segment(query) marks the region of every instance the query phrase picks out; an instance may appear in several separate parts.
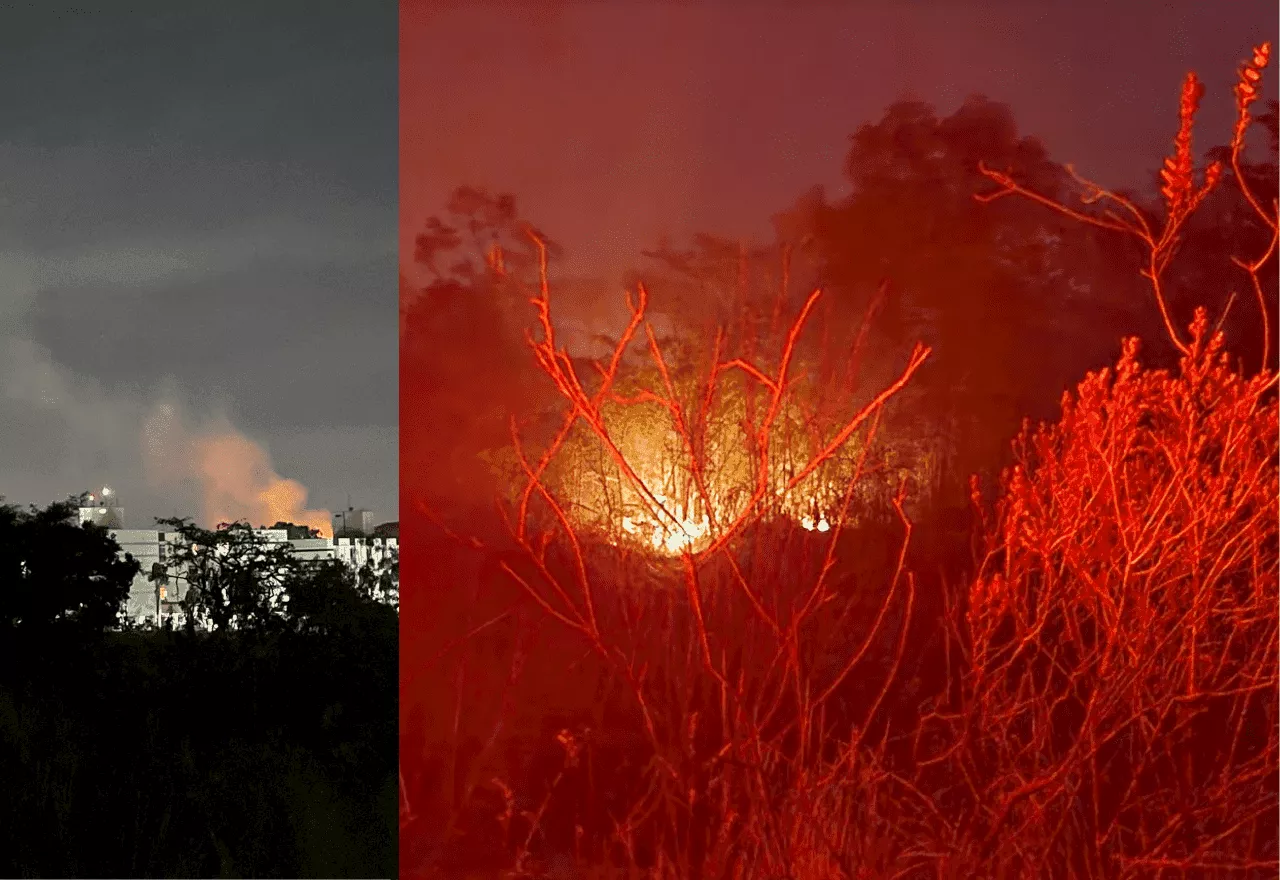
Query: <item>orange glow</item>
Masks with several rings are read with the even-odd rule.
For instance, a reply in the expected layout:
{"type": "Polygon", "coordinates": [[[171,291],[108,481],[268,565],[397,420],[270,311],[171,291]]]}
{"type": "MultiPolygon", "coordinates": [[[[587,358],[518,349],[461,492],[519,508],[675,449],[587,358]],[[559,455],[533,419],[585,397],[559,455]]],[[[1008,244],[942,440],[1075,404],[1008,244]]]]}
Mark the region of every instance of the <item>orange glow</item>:
{"type": "MultiPolygon", "coordinates": [[[[758,459],[749,453],[749,439],[741,427],[746,407],[741,394],[723,394],[710,416],[704,436],[703,492],[698,489],[683,440],[658,408],[614,405],[602,408],[603,424],[637,479],[628,479],[609,454],[588,436],[577,435],[566,444],[555,481],[568,513],[582,528],[604,532],[613,542],[638,544],[661,554],[678,555],[688,550],[699,552],[710,543],[713,531],[741,517],[750,497],[741,487],[755,485],[758,459]]],[[[844,489],[848,484],[860,446],[853,442],[800,484],[787,492],[788,479],[811,458],[797,407],[785,407],[772,434],[768,478],[773,511],[809,531],[828,532],[837,515],[844,489]]]]}
{"type": "Polygon", "coordinates": [[[626,300],[632,316],[607,363],[596,362],[601,382],[589,395],[569,356],[558,345],[552,318],[544,241],[530,231],[540,253],[540,295],[532,298],[542,339],[528,337],[535,359],[571,407],[566,423],[535,467],[518,451],[527,480],[517,511],[517,539],[525,540],[530,498],[546,476],[559,497],[551,502],[557,516],[589,530],[601,531],[616,543],[636,542],[660,553],[707,556],[722,548],[750,519],[782,514],[809,530],[826,532],[844,522],[866,464],[867,441],[875,434],[882,405],[901,390],[931,351],[917,343],[902,376],[865,405],[833,434],[806,417],[805,392],[813,387],[793,370],[799,337],[822,291],[812,291],[786,332],[774,376],[742,358],[724,358],[722,333],[716,337],[710,369],[701,377],[680,380],[673,372],[645,315],[649,296],[643,284],[626,300]],[[626,350],[642,330],[652,365],[636,391],[628,395],[618,388],[626,350]],[[747,381],[757,383],[760,416],[751,399],[747,381]]]}
{"type": "Polygon", "coordinates": [[[306,508],[307,489],[298,481],[282,477],[273,468],[269,453],[260,445],[237,431],[224,421],[211,429],[191,430],[175,404],[163,401],[155,406],[142,427],[143,456],[148,483],[159,488],[193,482],[198,485],[201,501],[201,521],[208,526],[221,522],[246,521],[255,527],[284,521],[316,529],[324,538],[332,535],[330,511],[306,508]]]}
{"type": "Polygon", "coordinates": [[[211,522],[246,520],[253,524],[271,525],[278,521],[290,522],[319,530],[322,536],[331,537],[331,519],[329,511],[306,509],[307,490],[297,481],[280,477],[272,468],[267,453],[257,444],[240,434],[228,433],[198,440],[198,463],[204,491],[204,519],[211,522]]]}

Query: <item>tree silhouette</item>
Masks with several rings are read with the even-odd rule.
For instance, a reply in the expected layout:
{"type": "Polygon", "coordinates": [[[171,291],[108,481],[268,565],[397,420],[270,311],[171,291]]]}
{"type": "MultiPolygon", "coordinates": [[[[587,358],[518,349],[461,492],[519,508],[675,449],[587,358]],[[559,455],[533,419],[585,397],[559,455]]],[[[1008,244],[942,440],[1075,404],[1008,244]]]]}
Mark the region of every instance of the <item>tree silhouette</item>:
{"type": "MultiPolygon", "coordinates": [[[[507,443],[509,415],[533,411],[529,401],[537,399],[538,385],[524,380],[528,352],[518,334],[525,309],[525,287],[536,282],[537,253],[527,233],[542,234],[519,216],[514,198],[472,187],[458,187],[445,208],[446,219],[431,217],[416,241],[415,262],[429,278],[422,287],[401,276],[401,363],[403,387],[412,390],[412,401],[401,409],[403,442],[419,462],[433,462],[431,467],[411,467],[401,471],[407,487],[417,496],[471,494],[462,490],[490,476],[474,452],[501,447],[507,443]]],[[[560,250],[551,243],[549,253],[553,258],[560,250]]]]}
{"type": "Polygon", "coordinates": [[[216,631],[231,629],[269,629],[278,624],[287,593],[286,585],[304,580],[307,563],[296,555],[288,543],[275,543],[258,534],[247,523],[237,522],[213,531],[193,525],[188,518],[157,519],[159,524],[179,535],[165,567],[167,576],[182,579],[187,584],[181,599],[188,629],[204,625],[216,631]]]}
{"type": "Polygon", "coordinates": [[[847,322],[863,314],[885,278],[890,291],[877,315],[871,357],[901,349],[907,340],[922,337],[936,348],[936,362],[922,370],[917,385],[901,399],[898,412],[915,414],[896,431],[933,435],[949,476],[944,477],[953,502],[963,502],[967,477],[975,471],[995,472],[1004,460],[1007,441],[1024,416],[1048,416],[1050,403],[1087,368],[1107,362],[1121,332],[1142,329],[1146,305],[1123,293],[1136,287],[1131,275],[1113,268],[1125,244],[1024,203],[977,204],[972,196],[990,186],[980,166],[1011,167],[1045,193],[1062,192],[1071,178],[1037,139],[1019,134],[1009,107],[975,95],[950,116],[940,119],[929,105],[911,100],[893,104],[878,122],[861,126],[852,136],[845,169],[853,193],[836,203],[827,203],[821,191],[810,191],[774,222],[793,241],[811,237],[820,256],[820,281],[842,298],[847,322]]]}
{"type": "Polygon", "coordinates": [[[289,540],[294,540],[320,537],[320,530],[303,525],[282,521],[278,521],[273,525],[268,528],[275,530],[283,530],[287,532],[287,536],[289,540]]]}
{"type": "Polygon", "coordinates": [[[134,578],[141,568],[131,555],[120,556],[120,548],[107,529],[88,523],[80,526],[73,521],[80,500],[74,498],[39,509],[34,506],[25,511],[13,505],[0,505],[0,627],[30,631],[54,626],[99,632],[116,624],[134,578]]]}
{"type": "Polygon", "coordinates": [[[380,567],[369,565],[355,571],[336,561],[325,561],[291,579],[286,587],[289,599],[285,616],[293,630],[304,633],[337,636],[362,637],[361,632],[371,636],[375,630],[391,627],[390,639],[395,640],[396,615],[387,608],[392,603],[375,598],[375,591],[382,587],[380,567]]]}
{"type": "Polygon", "coordinates": [[[394,555],[360,573],[332,560],[314,564],[294,555],[287,544],[270,544],[243,522],[209,531],[180,518],[159,521],[177,536],[170,556],[147,573],[157,589],[167,583],[188,611],[186,628],[133,627],[119,617],[139,566],[102,527],[75,523],[76,499],[41,509],[0,505],[0,750],[0,871],[9,876],[395,876],[394,788],[398,614],[382,582],[397,573],[394,555]]]}

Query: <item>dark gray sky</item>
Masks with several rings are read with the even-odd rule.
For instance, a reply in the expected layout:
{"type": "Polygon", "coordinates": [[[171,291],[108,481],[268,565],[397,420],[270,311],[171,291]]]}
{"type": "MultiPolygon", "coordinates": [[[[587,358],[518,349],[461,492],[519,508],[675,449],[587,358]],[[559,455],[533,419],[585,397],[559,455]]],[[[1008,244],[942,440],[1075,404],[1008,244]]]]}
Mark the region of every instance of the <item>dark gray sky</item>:
{"type": "MultiPolygon", "coordinates": [[[[933,103],[941,115],[950,115],[973,92],[1010,104],[1021,131],[1041,137],[1053,157],[1108,185],[1142,185],[1172,147],[1182,76],[1194,68],[1206,85],[1196,145],[1204,148],[1229,139],[1236,68],[1258,42],[1277,39],[1275,0],[984,0],[853,0],[830,2],[763,0],[646,0],[543,2],[404,0],[402,7],[402,245],[409,245],[428,215],[440,212],[451,189],[463,183],[515,193],[523,213],[563,244],[570,272],[616,274],[638,263],[638,252],[667,232],[677,242],[694,232],[770,236],[769,217],[816,183],[836,198],[848,191],[841,173],[849,137],[861,123],[878,121],[889,104],[908,95],[933,103]]],[[[1268,72],[1267,97],[1274,97],[1275,68],[1268,72]]]]}
{"type": "MultiPolygon", "coordinates": [[[[42,503],[111,480],[122,495],[132,527],[147,527],[152,515],[201,514],[210,483],[237,479],[234,465],[216,459],[258,446],[265,455],[243,472],[252,492],[268,488],[272,471],[309,489],[308,509],[368,505],[382,521],[397,518],[397,25],[395,1],[313,2],[236,0],[209,4],[103,2],[61,12],[55,3],[6,4],[0,16],[0,386],[0,491],[9,501],[42,503]],[[166,402],[167,432],[144,438],[143,427],[166,402]],[[208,439],[236,435],[248,440],[202,457],[208,439]]],[[[224,508],[241,489],[223,485],[224,508]]]]}

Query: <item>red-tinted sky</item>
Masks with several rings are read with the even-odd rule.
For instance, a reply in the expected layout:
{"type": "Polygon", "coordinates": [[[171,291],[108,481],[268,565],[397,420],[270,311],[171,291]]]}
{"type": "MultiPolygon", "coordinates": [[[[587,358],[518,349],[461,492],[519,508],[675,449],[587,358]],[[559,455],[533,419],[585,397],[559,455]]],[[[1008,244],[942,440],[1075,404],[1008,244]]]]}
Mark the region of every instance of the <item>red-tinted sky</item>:
{"type": "Polygon", "coordinates": [[[991,3],[849,2],[845,3],[705,2],[449,3],[401,0],[401,248],[406,256],[425,217],[440,211],[451,189],[464,183],[515,193],[524,214],[565,245],[570,271],[612,274],[638,263],[638,252],[666,232],[680,239],[695,231],[769,235],[769,217],[814,183],[825,184],[833,197],[844,193],[841,168],[849,137],[859,124],[879,119],[887,105],[908,94],[933,103],[944,116],[975,91],[1012,105],[1021,130],[1043,138],[1052,155],[1105,184],[1140,185],[1166,152],[1176,126],[1177,95],[1183,73],[1194,68],[1206,84],[1197,149],[1223,141],[1229,133],[1234,72],[1253,44],[1277,38],[1277,12],[1272,0],[1073,3],[1043,0],[991,3]]]}

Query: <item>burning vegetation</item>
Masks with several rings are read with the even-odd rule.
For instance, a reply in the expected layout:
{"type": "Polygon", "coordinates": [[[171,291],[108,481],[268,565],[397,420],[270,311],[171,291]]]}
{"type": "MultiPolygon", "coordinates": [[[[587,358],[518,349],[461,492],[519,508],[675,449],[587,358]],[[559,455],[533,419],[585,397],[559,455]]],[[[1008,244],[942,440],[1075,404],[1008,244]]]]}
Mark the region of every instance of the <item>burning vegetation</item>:
{"type": "Polygon", "coordinates": [[[846,444],[921,365],[930,352],[918,344],[900,378],[849,418],[832,436],[821,436],[805,402],[807,388],[791,372],[799,338],[821,291],[812,292],[787,333],[772,376],[745,359],[722,357],[723,336],[717,335],[706,374],[678,382],[645,315],[648,296],[643,284],[634,303],[627,299],[633,314],[606,367],[597,363],[597,384],[590,394],[567,353],[557,350],[544,263],[537,307],[542,338],[531,343],[538,362],[570,406],[565,423],[535,468],[518,452],[528,482],[520,498],[518,528],[524,534],[529,502],[536,492],[556,509],[556,516],[582,529],[601,532],[614,542],[633,541],[660,553],[708,556],[720,550],[749,520],[782,516],[810,530],[824,531],[843,525],[848,509],[847,487],[857,486],[871,436],[864,437],[861,456],[847,454],[846,444]],[[632,394],[618,390],[619,373],[628,348],[641,330],[657,383],[650,387],[638,381],[632,394]],[[541,486],[542,475],[559,453],[564,453],[556,482],[563,504],[541,486]]]}
{"type": "Polygon", "coordinates": [[[1280,438],[1267,275],[1276,258],[1277,202],[1252,190],[1239,159],[1269,46],[1259,46],[1241,70],[1236,90],[1239,120],[1227,151],[1197,179],[1189,140],[1201,87],[1187,77],[1174,152],[1162,171],[1162,216],[1072,174],[1079,206],[984,165],[984,204],[1015,194],[1096,229],[1130,235],[1144,247],[1144,273],[1175,360],[1169,370],[1143,366],[1137,339],[1062,396],[1057,419],[1018,431],[992,501],[976,477],[969,484],[972,531],[912,513],[911,496],[939,485],[936,454],[902,451],[882,429],[936,353],[922,341],[900,349],[892,376],[858,389],[856,363],[884,285],[848,346],[813,324],[824,292],[815,290],[793,309],[785,279],[763,337],[714,331],[703,350],[676,357],[648,319],[649,291],[639,284],[628,300],[631,319],[604,359],[575,358],[556,341],[546,237],[531,229],[536,285],[521,287],[509,255],[489,250],[492,278],[512,285],[535,310],[527,345],[561,408],[537,452],[515,418],[507,457],[495,460],[509,486],[503,538],[464,537],[428,505],[420,508],[450,539],[408,538],[403,649],[401,823],[403,871],[505,870],[507,876],[550,876],[560,859],[622,877],[1034,877],[1260,876],[1278,869],[1280,589],[1280,438]],[[1228,172],[1270,243],[1235,261],[1260,310],[1262,368],[1233,367],[1223,333],[1200,307],[1185,331],[1176,324],[1167,276],[1182,233],[1228,172]],[[458,553],[482,553],[469,592],[441,575],[464,571],[458,553]],[[418,639],[414,603],[431,604],[438,640],[418,639]]]}

